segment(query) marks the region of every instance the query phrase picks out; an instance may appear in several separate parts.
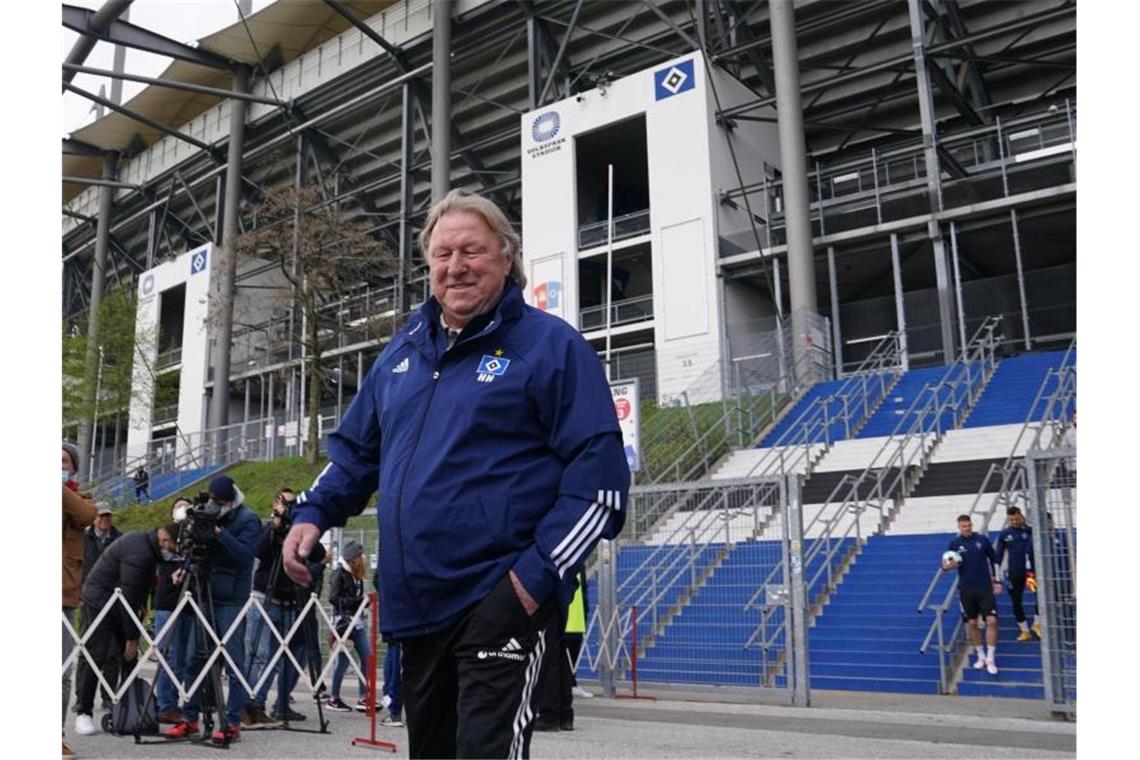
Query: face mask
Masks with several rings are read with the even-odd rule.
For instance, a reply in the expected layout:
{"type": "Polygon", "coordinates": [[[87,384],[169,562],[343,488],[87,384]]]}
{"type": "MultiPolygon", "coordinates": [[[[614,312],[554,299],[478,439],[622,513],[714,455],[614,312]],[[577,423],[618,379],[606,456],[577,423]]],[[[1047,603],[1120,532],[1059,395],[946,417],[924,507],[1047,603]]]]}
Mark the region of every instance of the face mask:
{"type": "Polygon", "coordinates": [[[62,481],[65,485],[71,478],[71,474],[70,471],[62,470],[62,481]]]}
{"type": "Polygon", "coordinates": [[[178,523],[185,520],[187,513],[187,506],[179,504],[172,511],[172,518],[174,522],[178,523]]]}
{"type": "Polygon", "coordinates": [[[163,560],[168,562],[173,560],[176,555],[172,552],[164,549],[161,552],[163,560]]]}

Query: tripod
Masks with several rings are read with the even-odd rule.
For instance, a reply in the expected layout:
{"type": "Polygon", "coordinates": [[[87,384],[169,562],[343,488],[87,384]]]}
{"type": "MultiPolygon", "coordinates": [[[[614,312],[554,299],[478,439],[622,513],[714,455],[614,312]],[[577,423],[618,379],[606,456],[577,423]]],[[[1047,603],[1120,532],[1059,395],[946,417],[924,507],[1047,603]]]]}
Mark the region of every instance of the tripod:
{"type": "MultiPolygon", "coordinates": [[[[215,619],[212,593],[209,581],[209,566],[207,558],[192,553],[182,567],[183,574],[179,587],[179,598],[189,589],[198,603],[206,622],[195,616],[194,640],[195,644],[195,665],[206,662],[207,656],[207,647],[206,625],[215,630],[215,619]]],[[[218,725],[223,732],[229,727],[222,690],[221,657],[217,657],[210,665],[208,678],[203,681],[199,695],[205,737],[211,737],[214,725],[214,712],[217,711],[218,725]]],[[[164,739],[157,741],[144,741],[139,733],[134,733],[135,744],[170,744],[180,742],[188,742],[223,748],[228,747],[228,740],[219,743],[200,737],[188,737],[184,739],[164,739]]],[[[157,676],[151,685],[148,704],[153,702],[158,680],[157,676]]]]}
{"type": "MultiPolygon", "coordinates": [[[[281,729],[300,732],[330,734],[320,698],[325,686],[322,682],[314,695],[320,729],[306,729],[294,727],[289,720],[288,696],[285,686],[287,682],[286,658],[283,652],[277,664],[278,700],[283,702],[285,707],[281,729]]],[[[270,550],[273,560],[267,578],[265,595],[267,609],[275,605],[284,612],[286,600],[276,599],[277,585],[281,577],[283,561],[282,554],[283,532],[278,528],[273,528],[270,550]]],[[[315,683],[320,675],[319,663],[321,658],[317,637],[307,618],[300,618],[299,629],[305,650],[305,657],[311,683],[315,683]]],[[[306,589],[289,580],[292,597],[291,603],[294,610],[299,613],[305,606],[306,589]]],[[[251,639],[255,647],[260,648],[261,637],[266,620],[266,614],[258,617],[251,639]]],[[[251,659],[247,679],[252,673],[254,656],[251,659]]]]}

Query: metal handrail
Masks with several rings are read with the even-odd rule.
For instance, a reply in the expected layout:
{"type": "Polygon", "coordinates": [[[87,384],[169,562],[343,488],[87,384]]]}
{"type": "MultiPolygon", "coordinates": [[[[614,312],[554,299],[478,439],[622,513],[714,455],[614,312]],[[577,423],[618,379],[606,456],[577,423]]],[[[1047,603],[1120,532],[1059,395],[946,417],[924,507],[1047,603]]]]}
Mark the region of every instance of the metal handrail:
{"type": "Polygon", "coordinates": [[[848,375],[844,383],[830,396],[818,398],[806,407],[748,472],[746,477],[762,477],[782,475],[799,466],[800,462],[810,463],[813,446],[819,445],[815,433],[822,430],[825,447],[830,446],[831,427],[838,421],[842,421],[848,434],[869,417],[872,406],[880,401],[901,374],[899,333],[893,331],[884,336],[860,366],[848,375]],[[850,416],[851,399],[861,397],[862,415],[853,427],[850,416]],[[878,381],[878,396],[872,399],[868,383],[878,381]],[[837,403],[842,410],[836,415],[831,410],[837,403]]]}
{"type": "MultiPolygon", "coordinates": [[[[804,553],[803,562],[805,567],[826,548],[825,562],[807,583],[809,589],[827,571],[830,585],[834,558],[843,542],[854,531],[857,539],[861,541],[861,515],[872,505],[879,511],[879,528],[883,527],[886,517],[884,505],[900,491],[916,458],[922,466],[933,449],[926,439],[931,436],[936,444],[943,434],[943,415],[949,410],[955,412],[955,426],[964,419],[964,414],[977,400],[996,365],[995,351],[999,341],[994,336],[1002,318],[990,316],[977,330],[959,360],[947,368],[937,384],[926,384],[860,475],[853,477],[845,475],[833,489],[825,503],[804,529],[805,536],[822,519],[824,524],[821,534],[811,541],[804,553]],[[838,525],[849,515],[855,516],[847,528],[839,532],[838,525]],[[910,445],[920,437],[919,446],[910,445]],[[981,371],[972,371],[978,365],[981,371]],[[839,540],[833,543],[838,532],[839,540]]],[[[746,612],[755,605],[765,586],[772,582],[777,572],[774,568],[743,608],[746,612]]]]}

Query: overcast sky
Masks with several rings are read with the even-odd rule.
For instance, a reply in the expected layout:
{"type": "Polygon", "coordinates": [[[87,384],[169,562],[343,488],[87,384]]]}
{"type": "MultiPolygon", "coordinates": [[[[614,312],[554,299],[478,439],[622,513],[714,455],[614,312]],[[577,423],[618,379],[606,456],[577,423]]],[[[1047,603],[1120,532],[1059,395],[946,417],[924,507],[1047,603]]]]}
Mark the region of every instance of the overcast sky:
{"type": "MultiPolygon", "coordinates": [[[[134,0],[129,10],[129,22],[183,43],[197,40],[239,21],[235,0],[134,0]]],[[[63,96],[62,133],[66,135],[95,120],[92,102],[67,91],[63,96]]],[[[129,73],[157,78],[173,59],[137,50],[127,49],[124,69],[129,73]]],[[[98,41],[83,65],[108,70],[112,68],[114,46],[98,41]]],[[[110,79],[86,74],[77,74],[73,81],[77,87],[98,94],[101,85],[105,85],[107,98],[111,91],[110,79]]],[[[60,61],[65,59],[79,35],[61,26],[62,38],[60,61]]],[[[123,102],[127,102],[147,85],[128,81],[123,83],[123,102]]],[[[103,5],[103,0],[68,0],[67,4],[96,9],[103,5]]],[[[269,5],[272,0],[253,0],[253,11],[257,12],[269,5]]]]}

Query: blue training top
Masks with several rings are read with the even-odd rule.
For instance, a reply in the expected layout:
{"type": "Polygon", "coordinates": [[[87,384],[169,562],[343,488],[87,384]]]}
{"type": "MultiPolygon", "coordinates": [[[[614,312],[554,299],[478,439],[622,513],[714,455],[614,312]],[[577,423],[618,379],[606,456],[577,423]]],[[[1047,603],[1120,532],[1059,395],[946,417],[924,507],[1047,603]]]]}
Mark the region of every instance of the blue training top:
{"type": "Polygon", "coordinates": [[[999,535],[997,549],[997,564],[1000,568],[1003,557],[1008,553],[1009,558],[1007,567],[1008,575],[1023,575],[1034,570],[1032,532],[1028,525],[1021,528],[1006,527],[999,535]]]}
{"type": "Polygon", "coordinates": [[[998,578],[998,558],[988,537],[979,533],[973,533],[968,538],[957,535],[949,542],[948,549],[956,552],[963,558],[958,568],[960,589],[989,589],[993,579],[998,578]]]}

